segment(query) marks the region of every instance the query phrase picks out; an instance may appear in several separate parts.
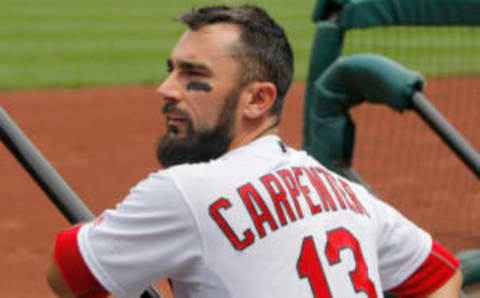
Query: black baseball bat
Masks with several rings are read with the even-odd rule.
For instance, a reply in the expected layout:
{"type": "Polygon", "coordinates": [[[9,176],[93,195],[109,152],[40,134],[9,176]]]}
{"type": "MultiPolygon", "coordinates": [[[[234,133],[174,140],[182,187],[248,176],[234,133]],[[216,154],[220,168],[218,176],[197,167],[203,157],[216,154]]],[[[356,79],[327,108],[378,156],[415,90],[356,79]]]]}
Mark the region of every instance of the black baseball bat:
{"type": "Polygon", "coordinates": [[[472,146],[443,116],[427,99],[421,92],[414,92],[412,99],[412,104],[415,110],[440,137],[447,145],[464,163],[468,167],[472,170],[479,179],[480,177],[480,155],[472,146]]]}
{"type": "MultiPolygon", "coordinates": [[[[79,197],[65,181],[50,164],[47,160],[11,118],[4,109],[0,106],[0,138],[4,144],[50,199],[71,224],[76,224],[82,222],[90,221],[94,219],[94,215],[86,206],[79,197]]],[[[153,286],[149,286],[141,296],[141,298],[162,298],[162,296],[153,286]]]]}

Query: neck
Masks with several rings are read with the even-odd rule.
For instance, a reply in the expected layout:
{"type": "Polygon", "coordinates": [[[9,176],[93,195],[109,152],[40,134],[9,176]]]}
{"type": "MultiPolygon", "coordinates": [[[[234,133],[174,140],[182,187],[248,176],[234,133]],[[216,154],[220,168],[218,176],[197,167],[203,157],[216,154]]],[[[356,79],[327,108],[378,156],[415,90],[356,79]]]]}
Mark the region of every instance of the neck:
{"type": "Polygon", "coordinates": [[[254,128],[246,131],[247,132],[237,134],[237,135],[229,146],[228,151],[230,151],[242,146],[246,145],[259,138],[266,135],[273,134],[278,134],[278,123],[275,118],[270,118],[270,121],[265,121],[262,125],[258,125],[254,128]]]}

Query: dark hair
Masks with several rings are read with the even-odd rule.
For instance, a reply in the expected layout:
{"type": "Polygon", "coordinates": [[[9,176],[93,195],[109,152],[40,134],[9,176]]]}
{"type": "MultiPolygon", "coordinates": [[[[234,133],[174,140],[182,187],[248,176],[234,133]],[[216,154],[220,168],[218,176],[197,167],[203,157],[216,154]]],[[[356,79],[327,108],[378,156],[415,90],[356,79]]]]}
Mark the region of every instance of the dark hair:
{"type": "Polygon", "coordinates": [[[277,97],[271,111],[274,114],[280,119],[281,112],[285,96],[291,83],[293,74],[293,55],[291,47],[283,28],[278,25],[267,13],[264,9],[251,5],[244,5],[237,7],[221,6],[208,6],[193,10],[180,17],[179,20],[187,25],[192,31],[206,25],[218,23],[228,23],[238,25],[241,30],[240,45],[236,54],[242,67],[242,73],[240,79],[240,83],[244,85],[252,81],[268,81],[273,83],[277,89],[277,97]]]}

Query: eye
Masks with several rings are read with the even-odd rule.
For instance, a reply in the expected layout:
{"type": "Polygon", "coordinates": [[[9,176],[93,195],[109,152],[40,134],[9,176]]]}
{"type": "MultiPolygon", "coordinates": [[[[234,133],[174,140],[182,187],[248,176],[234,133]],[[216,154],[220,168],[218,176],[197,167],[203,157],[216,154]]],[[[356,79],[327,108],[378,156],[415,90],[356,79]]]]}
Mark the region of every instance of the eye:
{"type": "Polygon", "coordinates": [[[172,72],[174,67],[173,68],[173,64],[170,60],[168,61],[167,61],[166,65],[166,69],[168,73],[171,73],[172,72]]]}
{"type": "Polygon", "coordinates": [[[204,76],[206,75],[202,72],[197,70],[187,70],[186,73],[187,75],[192,76],[204,76]]]}

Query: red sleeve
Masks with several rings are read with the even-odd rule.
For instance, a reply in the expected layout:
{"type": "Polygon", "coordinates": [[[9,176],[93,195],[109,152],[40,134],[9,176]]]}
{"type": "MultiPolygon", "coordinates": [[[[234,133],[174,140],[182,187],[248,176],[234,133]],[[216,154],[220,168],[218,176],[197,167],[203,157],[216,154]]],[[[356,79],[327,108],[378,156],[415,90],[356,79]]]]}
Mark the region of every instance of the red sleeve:
{"type": "Polygon", "coordinates": [[[398,286],[390,290],[392,292],[400,297],[415,298],[424,297],[432,293],[443,285],[452,277],[459,267],[460,263],[459,260],[438,243],[434,241],[432,245],[432,250],[430,254],[423,264],[406,280],[398,286]]]}
{"type": "Polygon", "coordinates": [[[65,281],[77,297],[88,298],[100,298],[107,297],[108,293],[95,278],[85,263],[79,250],[77,239],[78,233],[81,226],[75,226],[58,234],[56,241],[54,252],[54,257],[65,281]]]}

